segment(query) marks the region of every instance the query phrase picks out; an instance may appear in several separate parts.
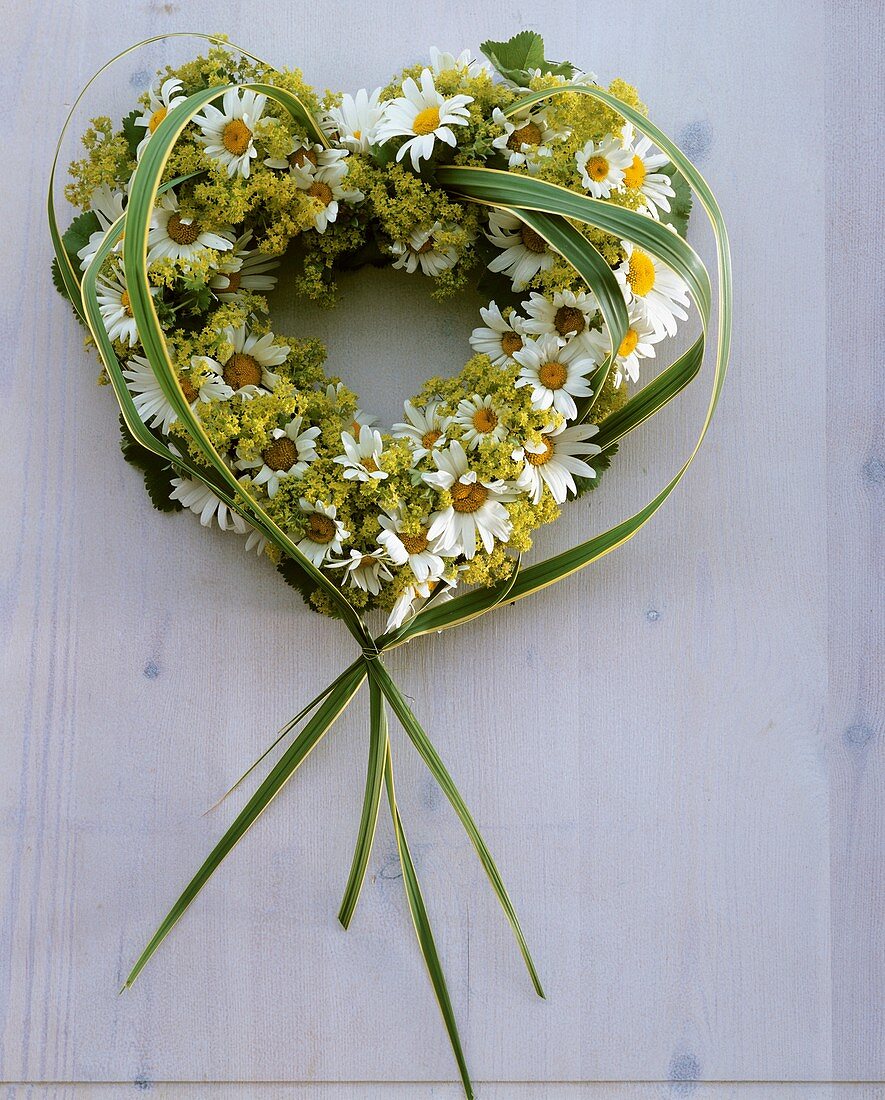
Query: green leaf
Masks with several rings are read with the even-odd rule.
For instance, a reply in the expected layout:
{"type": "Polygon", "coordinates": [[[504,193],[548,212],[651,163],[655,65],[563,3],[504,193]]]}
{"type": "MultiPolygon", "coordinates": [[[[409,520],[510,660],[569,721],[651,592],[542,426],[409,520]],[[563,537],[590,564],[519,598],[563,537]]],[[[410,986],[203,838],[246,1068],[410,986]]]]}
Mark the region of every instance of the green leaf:
{"type": "Polygon", "coordinates": [[[120,444],[124,459],[142,473],[147,491],[154,506],[159,510],[165,512],[174,512],[182,509],[181,502],[169,498],[173,490],[172,479],[176,476],[176,472],[169,462],[148,450],[138,443],[129,430],[123,417],[120,417],[121,437],[120,444]]]}
{"type": "Polygon", "coordinates": [[[670,200],[671,208],[670,213],[660,210],[660,220],[665,224],[672,225],[683,238],[687,237],[688,225],[693,203],[691,189],[686,179],[670,161],[657,171],[670,177],[672,187],[676,193],[675,197],[670,200]]]}
{"type": "Polygon", "coordinates": [[[134,161],[136,159],[138,146],[144,138],[146,132],[146,128],[135,124],[135,120],[141,116],[143,112],[141,108],[136,108],[122,120],[122,129],[128,145],[130,156],[134,161]]]}
{"type": "Polygon", "coordinates": [[[403,876],[404,887],[410,912],[418,941],[447,1031],[460,1074],[467,1100],[473,1100],[475,1096],[466,1063],[448,990],[419,883],[407,842],[396,800],[390,751],[388,742],[385,766],[385,780],[389,804],[403,876]]]}
{"type": "Polygon", "coordinates": [[[575,67],[569,62],[550,62],[545,59],[544,43],[542,37],[534,31],[524,30],[505,42],[487,41],[481,45],[482,52],[502,76],[518,85],[526,85],[535,70],[571,78],[575,73],[575,67]]]}
{"type": "Polygon", "coordinates": [[[316,610],[312,604],[310,598],[318,587],[314,579],[307,574],[297,561],[290,557],[283,556],[277,566],[278,571],[288,585],[299,592],[307,606],[312,610],[316,610]]]}
{"type": "Polygon", "coordinates": [[[92,234],[101,230],[101,225],[97,216],[93,211],[87,211],[76,216],[62,237],[63,244],[75,267],[79,267],[78,251],[87,245],[92,234]]]}

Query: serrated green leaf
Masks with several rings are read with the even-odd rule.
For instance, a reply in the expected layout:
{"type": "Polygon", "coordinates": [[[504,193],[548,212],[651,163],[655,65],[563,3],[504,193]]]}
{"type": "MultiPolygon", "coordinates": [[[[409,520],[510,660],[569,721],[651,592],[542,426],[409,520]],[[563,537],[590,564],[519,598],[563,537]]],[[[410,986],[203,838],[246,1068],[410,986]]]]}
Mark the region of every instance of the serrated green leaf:
{"type": "Polygon", "coordinates": [[[301,567],[293,558],[283,557],[277,566],[278,571],[288,585],[297,591],[302,597],[306,605],[312,610],[316,610],[309,599],[317,589],[316,583],[301,567]]]}
{"type": "Polygon", "coordinates": [[[660,219],[663,223],[671,225],[683,238],[687,237],[687,230],[693,203],[691,189],[686,179],[670,161],[658,171],[667,175],[676,194],[670,201],[671,208],[670,212],[660,210],[660,219]]]}
{"type": "Polygon", "coordinates": [[[121,433],[120,445],[124,459],[142,473],[146,489],[155,508],[164,512],[173,512],[183,509],[179,501],[170,499],[170,495],[173,490],[172,480],[176,475],[174,468],[159,456],[140,445],[130,432],[121,415],[120,421],[121,433]]]}
{"type": "Polygon", "coordinates": [[[62,236],[62,242],[75,268],[79,267],[79,259],[78,252],[87,245],[92,234],[101,230],[101,225],[97,216],[93,211],[87,211],[76,216],[62,236]]]}
{"type": "Polygon", "coordinates": [[[570,62],[552,62],[545,59],[543,38],[535,32],[527,30],[519,33],[505,42],[487,41],[481,45],[481,50],[499,73],[507,79],[518,85],[526,85],[535,70],[571,78],[577,70],[570,62]]]}
{"type": "Polygon", "coordinates": [[[137,154],[137,148],[145,136],[146,128],[135,124],[135,120],[141,116],[143,112],[140,108],[136,108],[122,120],[122,129],[127,142],[131,158],[135,161],[137,154]]]}

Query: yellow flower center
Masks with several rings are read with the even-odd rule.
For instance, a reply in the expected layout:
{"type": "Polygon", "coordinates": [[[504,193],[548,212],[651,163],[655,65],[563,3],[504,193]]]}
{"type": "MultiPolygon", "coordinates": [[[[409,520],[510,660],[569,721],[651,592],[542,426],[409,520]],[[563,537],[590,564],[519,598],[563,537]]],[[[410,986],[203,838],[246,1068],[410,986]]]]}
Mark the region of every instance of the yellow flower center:
{"type": "Polygon", "coordinates": [[[130,296],[127,290],[122,290],[120,298],[120,304],[127,316],[132,317],[133,313],[131,307],[131,301],[130,296]]]}
{"type": "Polygon", "coordinates": [[[478,482],[466,483],[459,481],[452,488],[451,492],[453,509],[461,513],[472,513],[476,511],[485,503],[489,492],[487,488],[478,482]]]}
{"type": "Polygon", "coordinates": [[[429,450],[433,447],[442,434],[439,430],[431,429],[422,436],[421,442],[423,447],[429,450]]]}
{"type": "Polygon", "coordinates": [[[257,385],[261,382],[262,374],[261,366],[253,356],[242,353],[235,353],[226,363],[223,370],[224,381],[236,391],[247,385],[257,385]]]}
{"type": "Polygon", "coordinates": [[[234,155],[239,156],[245,153],[249,147],[252,137],[252,132],[241,119],[233,119],[226,124],[222,133],[222,144],[227,151],[234,155]]]}
{"type": "Polygon", "coordinates": [[[618,349],[618,356],[623,357],[629,356],[635,349],[638,343],[639,337],[637,331],[629,327],[618,349]]]}
{"type": "Polygon", "coordinates": [[[353,131],[353,138],[357,140],[360,140],[362,136],[361,130],[358,129],[353,131]]]}
{"type": "Polygon", "coordinates": [[[597,182],[603,181],[607,176],[609,172],[609,163],[606,158],[599,156],[589,157],[586,163],[585,169],[590,178],[597,182]]]}
{"type": "Polygon", "coordinates": [[[523,224],[520,233],[522,243],[527,250],[537,254],[541,254],[547,252],[547,243],[542,236],[528,226],[523,224]]]}
{"type": "Polygon", "coordinates": [[[362,464],[365,470],[369,472],[378,472],[379,468],[377,464],[372,456],[368,456],[363,459],[362,464]]]}
{"type": "Polygon", "coordinates": [[[554,453],[554,446],[549,435],[541,435],[541,442],[544,447],[543,452],[537,453],[527,450],[525,452],[526,461],[531,465],[536,466],[541,466],[550,461],[554,453]]]}
{"type": "Polygon", "coordinates": [[[334,538],[336,531],[336,525],[333,519],[321,513],[311,513],[308,518],[306,535],[309,539],[320,544],[326,544],[334,538]]]}
{"type": "Polygon", "coordinates": [[[516,332],[506,332],[503,336],[501,342],[501,346],[504,353],[509,356],[512,356],[514,352],[520,350],[523,346],[523,340],[516,332]]]}
{"type": "Polygon", "coordinates": [[[262,458],[265,464],[273,471],[288,471],[298,460],[297,445],[289,438],[284,436],[275,440],[266,448],[262,452],[262,458]]]}
{"type": "Polygon", "coordinates": [[[540,144],[542,137],[542,132],[539,126],[533,122],[528,122],[522,127],[513,131],[507,141],[507,148],[518,152],[522,144],[536,146],[540,144]]]}
{"type": "Polygon", "coordinates": [[[420,246],[416,249],[412,249],[416,254],[421,255],[425,254],[433,249],[434,245],[433,237],[428,237],[428,239],[420,246]]]}
{"type": "Polygon", "coordinates": [[[475,412],[472,418],[472,422],[475,429],[481,433],[488,433],[493,431],[497,427],[499,420],[498,416],[493,409],[487,406],[480,406],[475,412]]]}
{"type": "Polygon", "coordinates": [[[190,245],[196,242],[202,231],[200,223],[192,219],[186,222],[182,220],[180,213],[176,212],[169,217],[167,224],[167,234],[172,241],[179,245],[190,245]]]}
{"type": "Polygon", "coordinates": [[[575,307],[561,306],[557,311],[554,318],[554,326],[561,336],[576,335],[582,332],[586,326],[586,320],[581,310],[575,307]]]}
{"type": "Polygon", "coordinates": [[[333,193],[330,187],[325,183],[321,181],[315,181],[308,189],[308,194],[313,197],[319,199],[323,206],[326,207],[333,201],[333,193]]]}
{"type": "Polygon", "coordinates": [[[631,289],[636,296],[642,297],[648,294],[655,285],[655,272],[654,265],[649,256],[635,248],[630,258],[627,281],[631,289]]]}
{"type": "Polygon", "coordinates": [[[567,380],[568,376],[568,372],[566,366],[559,362],[551,361],[541,365],[538,372],[538,377],[541,384],[546,388],[552,390],[557,390],[562,388],[567,380]]]}
{"type": "Polygon", "coordinates": [[[168,113],[168,108],[165,106],[161,106],[153,113],[148,123],[148,130],[152,135],[158,127],[166,117],[168,113]]]}
{"type": "Polygon", "coordinates": [[[293,167],[302,167],[306,161],[311,163],[316,168],[318,161],[317,154],[311,149],[300,148],[289,154],[287,158],[289,164],[293,167]]]}
{"type": "Polygon", "coordinates": [[[417,135],[426,135],[435,131],[440,126],[440,112],[438,107],[427,107],[417,113],[413,122],[413,132],[417,135]]]}
{"type": "Polygon", "coordinates": [[[408,535],[400,532],[398,536],[408,554],[412,555],[421,553],[426,550],[429,544],[426,529],[422,529],[420,533],[416,535],[408,535]]]}
{"type": "Polygon", "coordinates": [[[645,165],[638,155],[634,155],[632,164],[624,170],[624,179],[625,185],[629,188],[637,189],[641,187],[645,179],[646,173],[645,165]]]}
{"type": "Polygon", "coordinates": [[[223,293],[234,293],[239,290],[242,276],[240,272],[233,272],[231,273],[226,273],[226,277],[228,280],[228,284],[223,293]]]}
{"type": "Polygon", "coordinates": [[[198,389],[194,386],[190,380],[182,376],[179,376],[179,383],[185,398],[189,405],[194,403],[197,399],[199,395],[198,389]]]}

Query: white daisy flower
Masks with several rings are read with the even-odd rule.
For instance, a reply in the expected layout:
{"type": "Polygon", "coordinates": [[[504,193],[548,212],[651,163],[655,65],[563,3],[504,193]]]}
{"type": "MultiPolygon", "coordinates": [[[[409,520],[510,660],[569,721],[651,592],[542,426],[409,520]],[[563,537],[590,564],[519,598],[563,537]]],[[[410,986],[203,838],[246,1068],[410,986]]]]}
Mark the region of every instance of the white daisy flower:
{"type": "MultiPolygon", "coordinates": [[[[292,168],[292,173],[299,187],[313,198],[319,200],[320,206],[314,218],[314,226],[319,233],[324,233],[328,225],[336,221],[339,213],[339,203],[343,202],[351,205],[361,202],[365,196],[359,189],[346,189],[343,184],[348,172],[348,165],[340,159],[327,165],[319,164],[309,169],[305,166],[292,168]]],[[[339,150],[343,158],[347,155],[345,151],[339,150]]]]}
{"type": "Polygon", "coordinates": [[[186,97],[183,93],[181,81],[176,78],[168,78],[159,87],[152,85],[148,92],[149,102],[141,116],[136,119],[134,125],[144,128],[146,132],[136,150],[136,159],[139,161],[152,135],[173,108],[184,101],[186,97]]]}
{"type": "Polygon", "coordinates": [[[196,138],[204,146],[206,154],[226,166],[228,176],[232,177],[238,174],[245,178],[250,176],[250,161],[258,156],[254,143],[254,131],[266,105],[266,96],[246,89],[233,88],[224,93],[221,110],[209,103],[193,120],[202,131],[196,138]]]}
{"type": "Polygon", "coordinates": [[[301,511],[306,517],[306,531],[296,547],[318,568],[330,553],[340,554],[342,550],[342,542],[350,537],[350,533],[336,517],[337,510],[335,505],[326,506],[321,500],[314,504],[302,497],[299,503],[301,511]]]}
{"type": "Polygon", "coordinates": [[[403,97],[388,101],[377,129],[377,140],[383,144],[395,137],[404,136],[409,138],[396,153],[396,160],[401,161],[408,151],[414,170],[419,171],[420,161],[431,157],[436,139],[453,147],[457,144],[451,127],[467,125],[469,115],[467,105],[473,101],[472,97],[461,94],[446,98],[436,91],[433,75],[429,69],[424,69],[420,75],[421,87],[410,77],[402,84],[403,97]]]}
{"type": "Polygon", "coordinates": [[[262,254],[259,250],[246,248],[252,237],[252,230],[248,230],[234,242],[233,249],[224,255],[215,266],[217,274],[212,277],[209,284],[218,299],[227,302],[237,301],[244,291],[263,293],[273,291],[278,277],[266,273],[279,267],[279,260],[262,254]]]}
{"type": "Polygon", "coordinates": [[[490,395],[482,396],[476,394],[460,400],[451,422],[462,429],[462,441],[467,444],[469,450],[473,450],[486,440],[498,442],[505,438],[507,431],[499,412],[495,407],[490,395]]]}
{"type": "Polygon", "coordinates": [[[633,154],[623,147],[618,137],[612,135],[608,135],[599,142],[588,141],[575,155],[576,164],[584,187],[596,199],[608,198],[613,190],[619,189],[623,183],[625,171],[632,163],[633,154]]]}
{"type": "Polygon", "coordinates": [[[182,217],[178,200],[173,191],[169,190],[161,195],[153,212],[148,235],[148,264],[164,258],[175,260],[190,259],[204,249],[214,249],[218,251],[227,251],[233,248],[232,235],[228,232],[215,233],[204,230],[201,224],[192,217],[182,217]]]}
{"type": "Polygon", "coordinates": [[[441,416],[439,412],[440,403],[430,401],[424,409],[417,407],[409,400],[403,402],[407,423],[397,423],[392,426],[392,433],[394,437],[407,439],[412,452],[413,461],[417,463],[435,449],[445,447],[447,443],[446,431],[452,419],[441,416]]]}
{"type": "Polygon", "coordinates": [[[378,515],[382,530],[376,539],[393,563],[398,566],[408,564],[417,581],[435,580],[442,576],[445,564],[443,558],[445,548],[440,538],[430,539],[428,525],[426,521],[416,533],[406,533],[403,529],[403,521],[399,510],[378,515]]]}
{"type": "Polygon", "coordinates": [[[487,327],[476,327],[468,340],[475,353],[488,355],[494,366],[501,367],[514,363],[513,354],[523,346],[524,319],[512,311],[505,320],[496,303],[492,300],[487,308],[481,307],[479,312],[487,327]]]}
{"type": "Polygon", "coordinates": [[[266,166],[279,170],[300,171],[309,175],[318,168],[330,167],[343,161],[349,154],[348,149],[336,148],[328,148],[318,143],[312,143],[299,137],[293,137],[290,151],[285,158],[268,157],[263,161],[266,166]]]}
{"type": "Polygon", "coordinates": [[[628,305],[638,300],[644,308],[646,315],[657,331],[672,336],[677,332],[676,318],[686,320],[689,301],[687,286],[680,276],[658,260],[626,241],[621,241],[627,254],[625,259],[615,270],[615,276],[622,287],[628,305]]]}
{"type": "Polygon", "coordinates": [[[463,76],[476,76],[486,70],[486,66],[480,61],[474,60],[469,49],[463,50],[457,57],[451,53],[441,51],[435,47],[430,47],[431,68],[434,74],[438,75],[445,72],[454,71],[459,73],[463,76]]]}
{"type": "MultiPolygon", "coordinates": [[[[640,301],[634,301],[628,309],[629,327],[620,345],[616,350],[613,377],[614,384],[619,387],[625,377],[635,384],[639,379],[641,359],[655,357],[655,344],[664,338],[665,332],[655,329],[640,301]]],[[[593,331],[587,334],[587,340],[591,341],[600,361],[609,353],[611,344],[607,328],[603,325],[602,331],[593,331]]]]}
{"type": "Polygon", "coordinates": [[[528,317],[524,323],[525,332],[538,335],[543,334],[551,334],[559,338],[562,343],[586,333],[598,308],[595,298],[591,292],[566,290],[555,292],[551,299],[537,293],[532,293],[529,300],[522,303],[528,317]]]}
{"type": "MultiPolygon", "coordinates": [[[[353,435],[358,437],[360,430],[363,426],[374,427],[377,422],[377,417],[358,408],[354,411],[350,428],[353,435]]],[[[338,400],[339,394],[344,385],[341,381],[335,384],[328,384],[325,391],[327,401],[334,406],[338,405],[338,400]]]]}
{"type": "Polygon", "coordinates": [[[398,598],[393,606],[386,625],[386,630],[392,630],[397,628],[412,617],[432,600],[434,604],[446,602],[453,598],[455,585],[447,582],[429,580],[429,581],[408,586],[398,598]]]}
{"type": "Polygon", "coordinates": [[[560,504],[565,501],[569,493],[578,494],[573,475],[591,478],[596,476],[595,470],[580,456],[590,456],[600,453],[601,447],[585,441],[597,433],[598,427],[594,424],[575,425],[568,427],[563,423],[558,426],[548,425],[544,430],[538,443],[528,442],[513,452],[514,461],[524,461],[524,467],[516,483],[520,489],[530,494],[531,502],[536,505],[540,502],[546,484],[556,503],[560,504]]]}
{"type": "Polygon", "coordinates": [[[385,551],[381,549],[366,553],[352,549],[346,559],[328,562],[328,568],[343,568],[349,584],[373,595],[380,594],[382,580],[392,580],[392,575],[385,561],[385,551]]]}
{"type": "Polygon", "coordinates": [[[316,426],[302,430],[302,416],[296,416],[283,428],[275,428],[271,434],[271,442],[262,451],[258,458],[244,458],[238,453],[237,468],[257,472],[250,475],[255,484],[264,486],[269,497],[276,496],[281,480],[288,477],[301,477],[317,457],[315,441],[320,434],[320,428],[316,426]]]}
{"type": "Polygon", "coordinates": [[[250,333],[244,324],[236,329],[229,327],[224,330],[225,339],[233,345],[233,351],[220,369],[225,382],[234,392],[250,398],[260,392],[259,387],[273,391],[280,377],[269,369],[284,363],[291,349],[289,345],[276,344],[274,334],[270,332],[260,337],[250,333]]]}
{"type": "MultiPolygon", "coordinates": [[[[90,209],[98,219],[101,228],[91,234],[87,244],[76,252],[80,260],[80,268],[84,271],[89,266],[104,238],[106,230],[123,214],[127,197],[123,191],[111,189],[106,183],[94,190],[90,198],[90,209]]],[[[115,246],[114,252],[119,252],[122,246],[122,236],[115,246]]]]}
{"type": "MultiPolygon", "coordinates": [[[[110,340],[118,340],[132,347],[139,343],[139,336],[123,274],[122,265],[118,265],[111,277],[100,275],[96,281],[96,294],[101,316],[110,340]]],[[[155,295],[159,292],[159,288],[151,288],[151,293],[155,295]]]]}
{"type": "Polygon", "coordinates": [[[171,425],[177,418],[177,413],[168,400],[147,359],[140,355],[133,355],[122,372],[140,418],[151,427],[159,427],[163,433],[167,434],[171,425]]]}
{"type": "Polygon", "coordinates": [[[457,260],[457,251],[450,247],[443,249],[436,248],[434,234],[442,228],[441,223],[437,221],[430,229],[413,232],[406,242],[393,242],[390,247],[391,252],[398,257],[391,265],[397,269],[404,269],[409,273],[414,273],[420,264],[422,272],[429,276],[435,276],[454,266],[457,260]]]}
{"type": "Polygon", "coordinates": [[[669,199],[676,197],[670,176],[657,170],[669,163],[669,159],[665,154],[652,152],[653,146],[651,140],[644,135],[634,146],[633,142],[634,132],[633,125],[628,123],[624,128],[623,133],[625,144],[632,155],[632,163],[625,169],[623,187],[640,190],[646,201],[646,210],[654,219],[659,219],[659,210],[669,212],[671,208],[669,199]]]}
{"type": "Polygon", "coordinates": [[[431,486],[450,492],[451,506],[431,514],[428,538],[439,540],[449,554],[461,553],[468,559],[475,557],[477,535],[487,552],[492,552],[496,538],[506,543],[512,531],[512,523],[505,503],[516,499],[519,493],[500,480],[481,481],[474,470],[470,470],[466,453],[459,441],[453,441],[445,451],[436,450],[432,453],[438,472],[424,474],[424,480],[431,486]]]}
{"type": "Polygon", "coordinates": [[[327,114],[327,123],[330,131],[336,138],[339,143],[354,153],[366,153],[375,141],[377,127],[384,112],[384,106],[380,102],[380,87],[369,94],[366,89],[359,89],[354,97],[344,93],[340,106],[330,108],[327,114]]]}
{"type": "Polygon", "coordinates": [[[193,381],[180,380],[187,399],[192,406],[199,402],[206,404],[216,401],[228,400],[232,396],[234,391],[223,379],[221,375],[222,368],[216,361],[206,356],[192,356],[191,361],[191,367],[199,384],[195,386],[193,381]]]}
{"type": "Polygon", "coordinates": [[[380,468],[383,451],[383,444],[381,433],[364,424],[360,429],[358,439],[346,431],[341,436],[345,454],[336,456],[332,461],[343,466],[345,479],[366,482],[373,480],[385,480],[389,475],[380,468]]]}
{"type": "Polygon", "coordinates": [[[504,211],[493,210],[489,216],[489,230],[486,235],[491,242],[503,251],[488,264],[489,270],[510,275],[512,279],[512,289],[517,292],[524,290],[535,275],[552,267],[555,257],[544,238],[514,215],[504,211]]]}
{"type": "Polygon", "coordinates": [[[175,477],[170,481],[174,488],[169,498],[178,501],[185,507],[199,516],[201,525],[211,527],[214,521],[223,532],[231,530],[244,535],[250,527],[245,520],[222,500],[204,483],[191,478],[175,477]]]}
{"type": "Polygon", "coordinates": [[[521,366],[520,374],[515,383],[516,388],[532,385],[532,407],[537,410],[553,408],[567,419],[575,419],[578,413],[574,397],[588,397],[592,395],[587,376],[593,371],[595,364],[580,340],[561,346],[556,335],[542,334],[536,341],[529,341],[514,356],[521,366]]]}
{"type": "Polygon", "coordinates": [[[562,134],[549,126],[544,111],[517,118],[510,118],[497,106],[492,113],[492,121],[503,129],[503,133],[493,140],[492,146],[507,158],[509,167],[526,166],[531,174],[536,172],[542,159],[552,156],[552,145],[556,140],[561,140],[562,134]]]}

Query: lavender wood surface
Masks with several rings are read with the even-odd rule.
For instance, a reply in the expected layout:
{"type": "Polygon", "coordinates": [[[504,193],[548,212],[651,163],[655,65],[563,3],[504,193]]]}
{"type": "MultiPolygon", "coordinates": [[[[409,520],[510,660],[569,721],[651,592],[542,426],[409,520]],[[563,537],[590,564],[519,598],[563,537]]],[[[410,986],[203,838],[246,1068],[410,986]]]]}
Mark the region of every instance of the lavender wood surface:
{"type": "MultiPolygon", "coordinates": [[[[881,515],[885,468],[881,439],[881,227],[870,222],[879,199],[881,12],[872,4],[650,2],[406,3],[63,2],[3,3],[5,293],[0,306],[3,542],[0,590],[0,1077],[6,1098],[97,1100],[145,1093],[184,1100],[386,1100],[458,1097],[453,1062],[408,921],[392,833],[383,816],[362,905],[348,934],[335,921],[359,814],[366,749],[366,702],[355,704],[225,865],[129,993],[116,994],[131,962],[239,804],[200,816],[273,732],[354,655],[344,629],[309,614],[277,577],[229,537],[206,533],[191,517],[158,515],[118,453],[115,411],[69,310],[51,288],[43,190],[58,129],[81,84],[116,50],[167,29],[219,31],[278,65],[298,66],[319,87],[375,86],[434,46],[456,50],[532,26],[546,35],[550,55],[637,83],[653,114],[708,175],[730,224],[736,265],[736,336],[731,377],[707,444],[680,490],[636,541],[578,576],[498,614],[396,652],[390,661],[477,817],[518,908],[550,999],[535,1000],[508,930],[458,822],[401,737],[394,735],[400,797],[473,1073],[482,1100],[880,1100],[885,1072],[881,636],[881,515]]],[[[331,362],[388,422],[422,378],[463,364],[476,304],[436,306],[418,281],[377,273],[346,282],[343,307],[330,316],[276,295],[281,329],[328,337],[331,362]]],[[[600,491],[572,506],[537,542],[544,555],[607,527],[654,494],[688,451],[707,396],[703,382],[627,443],[600,491]]],[[[93,92],[85,113],[121,116],[157,65],[186,55],[180,44],[135,53],[93,92]]],[[[697,217],[692,239],[712,259],[709,238],[697,217]]]]}

